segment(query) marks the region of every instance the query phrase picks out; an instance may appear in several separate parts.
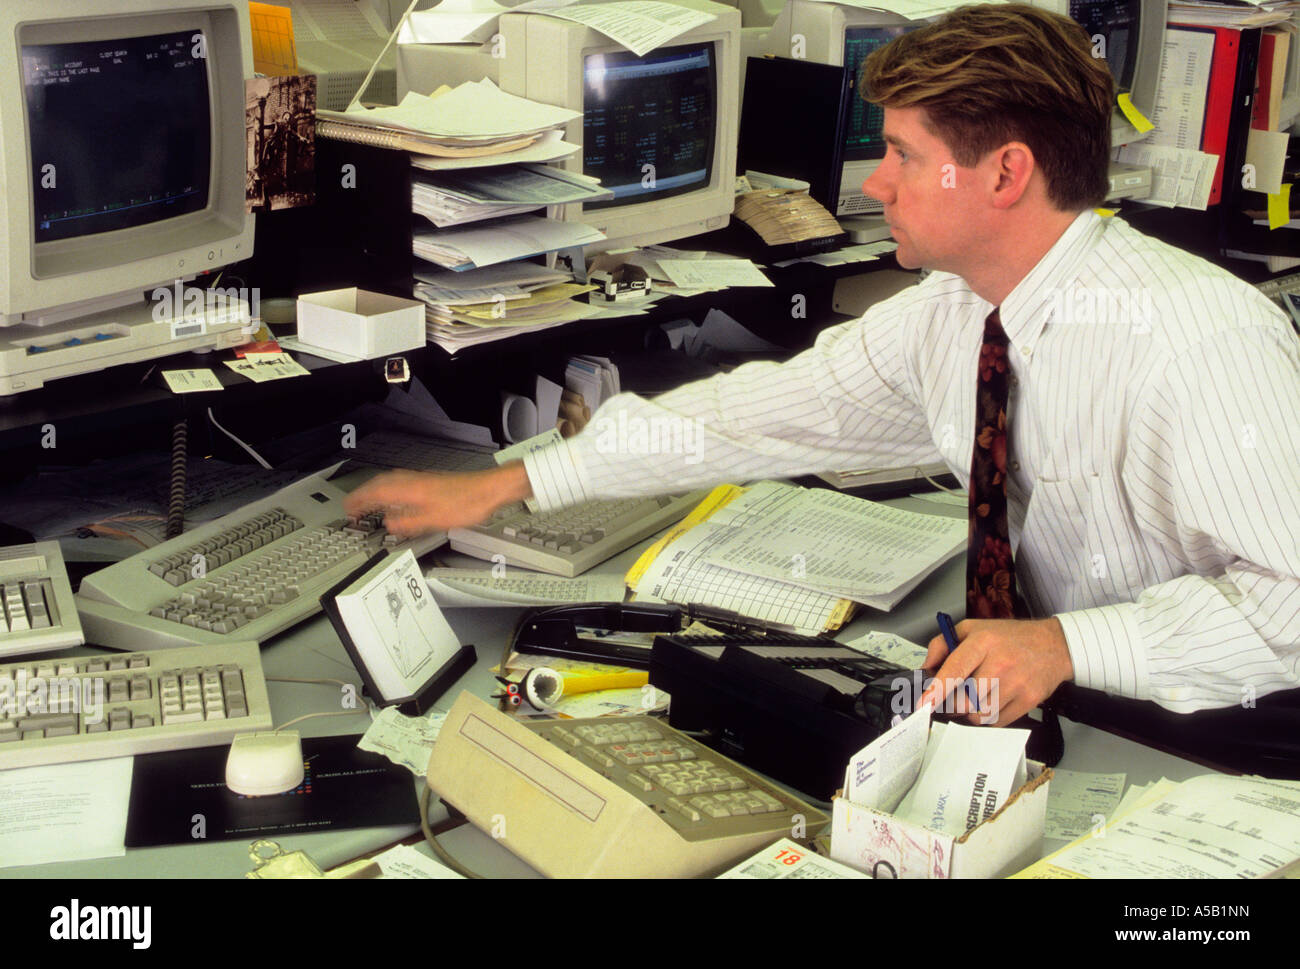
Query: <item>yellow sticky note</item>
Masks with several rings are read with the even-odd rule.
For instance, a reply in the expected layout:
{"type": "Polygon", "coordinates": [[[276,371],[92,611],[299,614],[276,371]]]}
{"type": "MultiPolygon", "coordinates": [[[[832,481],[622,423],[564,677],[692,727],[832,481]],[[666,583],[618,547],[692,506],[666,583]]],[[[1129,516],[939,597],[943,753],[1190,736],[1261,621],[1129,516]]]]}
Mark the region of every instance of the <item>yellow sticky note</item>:
{"type": "Polygon", "coordinates": [[[1094,209],[1094,212],[1102,218],[1108,218],[1112,217],[1116,214],[1117,210],[1113,209],[1099,207],[1094,209]]]}
{"type": "Polygon", "coordinates": [[[266,3],[250,2],[249,7],[255,72],[267,76],[293,76],[298,74],[291,10],[287,8],[266,3]]]}
{"type": "Polygon", "coordinates": [[[1145,133],[1153,129],[1154,125],[1150,122],[1132,102],[1130,94],[1126,92],[1118,95],[1117,103],[1125,117],[1139,133],[1145,133]]]}
{"type": "Polygon", "coordinates": [[[1285,182],[1278,193],[1272,193],[1267,196],[1267,211],[1270,231],[1286,225],[1290,222],[1290,198],[1291,184],[1285,182]]]}

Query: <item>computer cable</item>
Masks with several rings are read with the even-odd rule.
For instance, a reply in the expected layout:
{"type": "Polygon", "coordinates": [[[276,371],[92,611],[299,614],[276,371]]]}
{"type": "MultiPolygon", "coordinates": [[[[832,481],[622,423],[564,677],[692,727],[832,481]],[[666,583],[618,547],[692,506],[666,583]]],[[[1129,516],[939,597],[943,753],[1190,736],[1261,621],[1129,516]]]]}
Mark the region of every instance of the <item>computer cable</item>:
{"type": "Polygon", "coordinates": [[[419,801],[420,822],[426,841],[442,863],[463,876],[472,879],[483,879],[482,875],[464,866],[452,856],[438,841],[436,835],[465,823],[464,818],[450,824],[444,822],[440,823],[438,832],[433,832],[428,823],[428,813],[433,792],[426,781],[419,801]]]}
{"type": "Polygon", "coordinates": [[[286,728],[302,721],[318,717],[347,716],[354,716],[361,713],[370,712],[373,708],[368,698],[361,694],[356,684],[331,678],[313,679],[278,677],[265,677],[265,682],[275,682],[335,685],[353,690],[355,695],[360,696],[363,706],[349,710],[321,712],[306,714],[274,727],[272,732],[277,733],[286,728]]]}
{"type": "Polygon", "coordinates": [[[267,470],[272,470],[272,465],[268,462],[249,445],[219,423],[215,417],[210,406],[206,411],[211,424],[242,448],[263,468],[267,470]]]}

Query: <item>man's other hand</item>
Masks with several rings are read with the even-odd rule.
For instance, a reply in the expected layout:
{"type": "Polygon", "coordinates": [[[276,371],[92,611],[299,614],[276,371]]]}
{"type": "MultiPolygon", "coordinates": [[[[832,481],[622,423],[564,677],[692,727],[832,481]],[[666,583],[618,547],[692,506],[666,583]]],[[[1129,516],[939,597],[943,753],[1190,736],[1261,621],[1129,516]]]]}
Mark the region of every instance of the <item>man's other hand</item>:
{"type": "Polygon", "coordinates": [[[355,517],[378,511],[384,513],[386,530],[402,539],[434,531],[477,525],[488,519],[501,506],[530,497],[532,493],[522,462],[514,461],[490,470],[455,473],[439,473],[402,470],[383,473],[372,479],[345,498],[344,507],[348,515],[355,517]]]}
{"type": "MultiPolygon", "coordinates": [[[[1055,617],[1042,620],[965,620],[955,625],[959,646],[949,655],[943,636],[937,636],[929,643],[925,670],[934,671],[935,679],[922,695],[920,702],[933,702],[936,710],[942,710],[947,696],[955,690],[966,692],[962,684],[968,677],[974,677],[979,696],[979,712],[968,715],[966,719],[972,723],[1005,726],[1017,720],[1049,697],[1061,683],[1073,679],[1073,667],[1061,625],[1055,617]]],[[[969,704],[964,694],[959,701],[966,710],[969,704]]]]}

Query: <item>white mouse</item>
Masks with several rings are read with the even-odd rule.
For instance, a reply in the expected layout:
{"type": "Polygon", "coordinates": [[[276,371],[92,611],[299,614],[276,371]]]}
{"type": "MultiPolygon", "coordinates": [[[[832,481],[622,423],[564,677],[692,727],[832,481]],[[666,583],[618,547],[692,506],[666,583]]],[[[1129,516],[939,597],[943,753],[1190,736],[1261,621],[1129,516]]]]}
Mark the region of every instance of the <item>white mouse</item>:
{"type": "Polygon", "coordinates": [[[226,785],[232,792],[248,796],[261,796],[281,793],[297,787],[304,780],[304,763],[298,731],[285,731],[277,733],[242,733],[235,736],[229,752],[226,767],[226,785]]]}

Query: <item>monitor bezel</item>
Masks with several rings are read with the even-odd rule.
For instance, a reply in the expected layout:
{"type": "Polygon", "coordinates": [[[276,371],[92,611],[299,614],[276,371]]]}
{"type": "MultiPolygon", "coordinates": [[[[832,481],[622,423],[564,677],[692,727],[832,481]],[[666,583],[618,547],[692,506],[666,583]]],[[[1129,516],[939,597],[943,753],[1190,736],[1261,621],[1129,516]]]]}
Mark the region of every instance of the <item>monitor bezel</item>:
{"type": "MultiPolygon", "coordinates": [[[[690,193],[588,210],[578,203],[557,207],[557,218],[591,225],[607,235],[605,240],[585,247],[589,254],[630,246],[665,242],[725,227],[733,210],[739,109],[740,13],[733,8],[701,0],[679,0],[682,5],[716,14],[714,19],[673,38],[662,46],[708,43],[714,44],[718,99],[713,170],[708,184],[690,193]]],[[[499,22],[504,48],[500,71],[501,90],[545,103],[583,111],[585,88],[583,70],[588,55],[625,51],[623,46],[591,28],[541,13],[504,13],[499,22]],[[540,61],[529,52],[543,51],[540,61]]],[[[565,140],[579,149],[563,163],[566,170],[582,172],[583,159],[582,117],[566,125],[565,140]]]]}
{"type": "MultiPolygon", "coordinates": [[[[87,266],[84,260],[96,250],[105,250],[110,246],[144,243],[146,247],[158,247],[161,235],[172,225],[181,230],[206,222],[216,206],[220,171],[214,160],[217,143],[221,92],[211,59],[205,58],[209,103],[209,139],[213,149],[208,166],[207,204],[203,209],[177,216],[159,219],[140,225],[41,242],[36,240],[35,200],[31,190],[26,194],[28,241],[32,254],[32,272],[38,278],[47,278],[96,267],[87,266]]],[[[81,24],[51,23],[21,25],[17,43],[22,77],[21,56],[25,46],[91,43],[197,31],[204,33],[206,46],[212,43],[212,19],[207,11],[176,14],[136,15],[114,22],[110,36],[103,31],[104,19],[81,24]]],[[[29,104],[23,97],[23,134],[29,166],[29,190],[34,183],[38,163],[32,156],[32,131],[29,104]]]]}
{"type": "Polygon", "coordinates": [[[252,256],[253,218],[245,211],[246,143],[244,132],[244,82],[253,75],[247,5],[233,0],[207,0],[185,5],[169,0],[48,0],[0,9],[0,36],[14,53],[8,64],[0,64],[0,129],[7,133],[0,150],[0,227],[5,251],[0,254],[0,323],[51,322],[77,315],[81,308],[135,298],[155,287],[252,256]],[[201,29],[207,39],[211,153],[207,207],[141,225],[43,242],[36,242],[33,158],[21,59],[23,45],[87,42],[170,33],[201,29]],[[238,154],[238,164],[227,164],[226,152],[238,154]]]}

